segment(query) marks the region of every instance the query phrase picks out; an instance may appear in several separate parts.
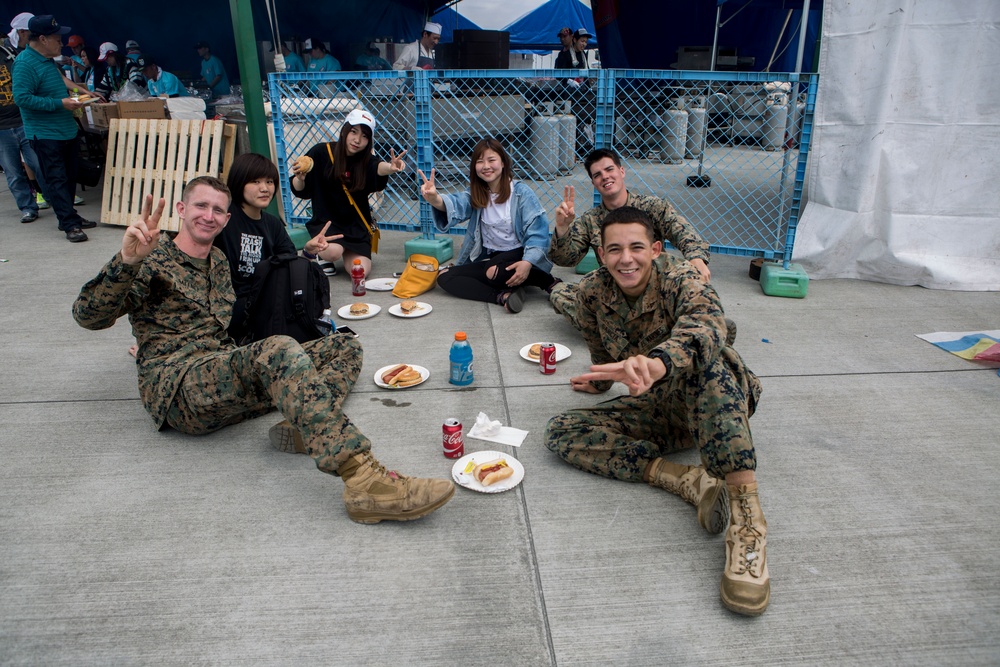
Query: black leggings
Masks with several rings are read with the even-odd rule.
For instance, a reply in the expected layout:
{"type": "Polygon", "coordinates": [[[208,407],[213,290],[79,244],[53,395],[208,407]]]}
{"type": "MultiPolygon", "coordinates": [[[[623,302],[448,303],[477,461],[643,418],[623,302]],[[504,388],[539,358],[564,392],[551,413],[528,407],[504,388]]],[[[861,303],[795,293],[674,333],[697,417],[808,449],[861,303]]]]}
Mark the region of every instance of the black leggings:
{"type": "MultiPolygon", "coordinates": [[[[506,284],[514,272],[506,267],[523,258],[523,248],[506,251],[487,251],[484,258],[474,262],[451,267],[438,275],[437,284],[445,291],[460,298],[498,304],[498,296],[503,292],[515,289],[506,284]],[[490,279],[487,274],[493,266],[498,267],[494,278],[490,279]]],[[[530,272],[523,285],[534,286],[545,289],[551,285],[554,279],[551,274],[532,265],[530,272]]]]}

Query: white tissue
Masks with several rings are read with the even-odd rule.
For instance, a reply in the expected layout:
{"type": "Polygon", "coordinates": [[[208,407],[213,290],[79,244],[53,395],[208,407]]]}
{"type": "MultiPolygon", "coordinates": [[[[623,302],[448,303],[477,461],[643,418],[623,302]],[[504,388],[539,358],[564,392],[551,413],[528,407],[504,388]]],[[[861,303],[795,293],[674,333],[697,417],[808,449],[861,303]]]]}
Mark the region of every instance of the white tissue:
{"type": "Polygon", "coordinates": [[[469,434],[476,433],[473,437],[484,436],[496,436],[500,431],[502,425],[500,421],[492,420],[484,413],[480,412],[472,429],[469,434]]]}
{"type": "Polygon", "coordinates": [[[523,430],[502,426],[501,422],[492,420],[484,413],[480,412],[474,425],[468,430],[467,437],[513,446],[520,446],[529,432],[523,430]]]}

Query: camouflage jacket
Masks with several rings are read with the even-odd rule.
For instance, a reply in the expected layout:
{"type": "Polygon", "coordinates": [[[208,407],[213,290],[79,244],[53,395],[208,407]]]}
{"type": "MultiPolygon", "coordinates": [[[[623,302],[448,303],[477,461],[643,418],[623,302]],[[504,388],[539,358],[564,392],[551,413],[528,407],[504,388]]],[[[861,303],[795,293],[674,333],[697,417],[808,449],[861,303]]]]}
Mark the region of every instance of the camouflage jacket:
{"type": "Polygon", "coordinates": [[[159,245],[140,265],[125,265],[119,252],[108,262],[97,276],[85,285],[73,306],[74,319],[85,328],[96,330],[110,328],[121,316],[128,315],[139,349],[137,357],[139,390],[144,405],[159,429],[163,427],[168,409],[186,371],[211,356],[228,353],[237,347],[227,332],[235,298],[231,284],[230,269],[222,251],[213,247],[206,268],[195,263],[165,233],[160,236],[159,245]]]}
{"type": "MultiPolygon", "coordinates": [[[[679,250],[686,260],[701,259],[708,263],[710,259],[709,246],[689,222],[667,200],[629,192],[625,205],[634,207],[647,213],[652,220],[657,240],[665,240],[679,250]]],[[[550,259],[559,266],[576,266],[585,256],[589,248],[593,248],[596,255],[600,242],[600,225],[609,211],[602,202],[571,222],[568,232],[559,238],[553,231],[549,252],[550,259]]]]}
{"type": "MultiPolygon", "coordinates": [[[[630,306],[608,270],[603,266],[580,280],[577,296],[577,314],[578,326],[588,346],[594,364],[617,362],[638,354],[647,355],[656,347],[665,350],[673,367],[670,372],[684,374],[703,370],[717,358],[725,343],[727,327],[721,302],[713,287],[703,282],[698,271],[687,262],[668,257],[662,270],[655,262],[649,284],[634,305],[630,306]]],[[[603,391],[611,387],[612,382],[593,382],[594,386],[603,391]]]]}

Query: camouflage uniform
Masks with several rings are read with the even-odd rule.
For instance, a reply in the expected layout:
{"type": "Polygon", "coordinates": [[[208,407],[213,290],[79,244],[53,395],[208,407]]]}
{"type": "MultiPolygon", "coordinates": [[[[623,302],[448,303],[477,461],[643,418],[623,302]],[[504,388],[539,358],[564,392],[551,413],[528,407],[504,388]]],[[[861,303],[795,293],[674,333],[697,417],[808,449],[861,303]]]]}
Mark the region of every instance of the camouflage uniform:
{"type": "MultiPolygon", "coordinates": [[[[573,410],[553,417],[546,426],[545,439],[548,448],[577,468],[603,476],[639,482],[648,463],[657,456],[695,446],[708,472],[719,479],[729,472],[755,469],[756,461],[748,421],[755,409],[761,388],[758,378],[745,366],[737,352],[724,344],[726,329],[723,310],[714,288],[702,281],[697,270],[688,263],[669,257],[663,270],[655,262],[648,287],[631,308],[607,269],[602,267],[580,281],[576,306],[581,329],[595,365],[615,362],[659,348],[666,352],[670,362],[667,376],[642,395],[618,397],[591,408],[573,410]]],[[[611,381],[593,382],[598,389],[608,390],[611,381]]]]}
{"type": "MultiPolygon", "coordinates": [[[[654,226],[655,239],[665,240],[679,250],[686,260],[701,259],[708,264],[710,260],[709,245],[705,242],[687,219],[682,216],[668,200],[629,192],[625,205],[637,208],[649,215],[654,226]]],[[[609,211],[602,203],[577,218],[571,225],[567,233],[560,237],[553,233],[549,250],[549,258],[558,266],[576,266],[585,256],[588,250],[592,248],[600,263],[597,250],[601,243],[600,232],[601,223],[609,211]]],[[[575,311],[577,284],[562,281],[551,291],[550,300],[555,310],[563,315],[576,326],[575,311]]]]}
{"type": "Polygon", "coordinates": [[[143,404],[160,430],[167,424],[184,433],[202,434],[267,413],[276,407],[300,432],[320,471],[332,473],[353,454],[369,451],[370,443],[341,411],[342,402],[354,384],[362,365],[362,348],[354,339],[336,334],[302,344],[287,336],[271,337],[240,348],[227,334],[234,299],[229,266],[222,251],[214,247],[206,261],[187,256],[163,233],[157,248],[138,266],[125,265],[119,252],[82,290],[73,307],[74,318],[83,327],[96,330],[111,327],[119,317],[127,314],[140,347],[137,356],[139,389],[143,404]]]}

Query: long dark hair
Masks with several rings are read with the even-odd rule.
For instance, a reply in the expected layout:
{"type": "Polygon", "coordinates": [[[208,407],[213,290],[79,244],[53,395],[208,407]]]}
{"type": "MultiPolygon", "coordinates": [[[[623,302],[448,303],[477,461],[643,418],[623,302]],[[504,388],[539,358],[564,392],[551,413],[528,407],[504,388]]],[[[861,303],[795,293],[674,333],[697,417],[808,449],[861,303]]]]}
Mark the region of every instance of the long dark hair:
{"type": "Polygon", "coordinates": [[[350,192],[360,192],[365,190],[369,162],[372,155],[373,134],[371,128],[366,124],[352,125],[345,122],[341,130],[339,139],[333,146],[334,164],[328,164],[324,172],[326,180],[334,181],[335,185],[343,183],[350,192]],[[366,147],[350,158],[347,153],[346,140],[349,133],[355,127],[359,127],[368,140],[366,147]]]}
{"type": "Polygon", "coordinates": [[[98,50],[90,46],[84,46],[81,52],[87,56],[88,69],[84,71],[82,77],[85,82],[88,75],[92,70],[94,74],[94,81],[95,87],[100,82],[103,77],[105,67],[103,63],[98,60],[99,55],[98,50]]]}
{"type": "Polygon", "coordinates": [[[277,168],[267,157],[254,153],[244,153],[235,158],[231,166],[227,179],[227,186],[232,194],[233,200],[230,206],[241,207],[244,202],[243,195],[244,189],[247,184],[261,178],[270,178],[277,187],[279,176],[277,168]]]}
{"type": "Polygon", "coordinates": [[[488,149],[497,153],[501,160],[503,169],[498,189],[496,203],[505,203],[511,195],[511,183],[513,179],[513,173],[512,160],[500,142],[493,138],[484,138],[477,143],[473,151],[470,163],[470,191],[472,207],[479,209],[484,209],[490,204],[490,190],[488,184],[479,177],[476,171],[476,163],[488,149]]]}

